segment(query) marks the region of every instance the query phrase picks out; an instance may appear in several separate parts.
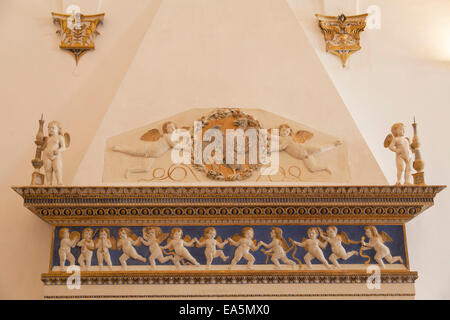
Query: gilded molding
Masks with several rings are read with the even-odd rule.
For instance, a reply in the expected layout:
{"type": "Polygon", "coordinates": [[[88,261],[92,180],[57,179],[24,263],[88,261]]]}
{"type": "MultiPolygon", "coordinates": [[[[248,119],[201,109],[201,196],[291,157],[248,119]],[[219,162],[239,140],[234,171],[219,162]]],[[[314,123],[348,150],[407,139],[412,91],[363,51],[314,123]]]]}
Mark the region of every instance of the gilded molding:
{"type": "MultiPolygon", "coordinates": [[[[81,285],[164,285],[187,284],[191,285],[202,284],[295,284],[365,284],[370,274],[365,272],[351,271],[340,272],[326,271],[321,272],[301,271],[256,271],[196,272],[158,272],[154,271],[144,272],[138,272],[128,271],[126,272],[114,272],[110,273],[94,272],[81,272],[81,285]]],[[[417,272],[405,271],[382,271],[380,277],[381,283],[386,284],[398,283],[396,284],[414,283],[418,276],[417,272]]],[[[69,274],[60,272],[50,272],[41,275],[41,279],[45,286],[56,285],[65,285],[69,274]]]]}
{"type": "Polygon", "coordinates": [[[286,223],[322,221],[378,221],[407,222],[434,204],[434,196],[446,186],[351,186],[259,187],[252,186],[246,187],[129,187],[55,187],[28,186],[12,188],[24,198],[24,205],[39,217],[50,224],[67,224],[94,223],[105,224],[155,222],[164,221],[174,223],[190,221],[194,223],[207,220],[212,223],[229,223],[233,219],[237,224],[247,220],[265,222],[281,222],[286,223]]]}

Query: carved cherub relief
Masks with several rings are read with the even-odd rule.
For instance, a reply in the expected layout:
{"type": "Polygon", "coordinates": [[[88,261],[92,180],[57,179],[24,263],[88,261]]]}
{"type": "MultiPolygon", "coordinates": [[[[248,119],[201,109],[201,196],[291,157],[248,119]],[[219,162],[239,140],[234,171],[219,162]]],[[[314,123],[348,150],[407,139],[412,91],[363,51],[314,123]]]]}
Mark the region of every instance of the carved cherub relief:
{"type": "Polygon", "coordinates": [[[256,245],[256,240],[253,239],[254,235],[254,230],[250,227],[246,227],[242,229],[241,235],[236,234],[231,238],[227,239],[230,244],[237,247],[234,254],[234,257],[230,265],[230,270],[234,266],[243,258],[248,261],[247,268],[252,269],[255,261],[255,257],[248,251],[256,251],[260,248],[261,244],[256,245]]]}
{"type": "Polygon", "coordinates": [[[317,164],[314,154],[322,153],[337,147],[343,143],[339,140],[336,140],[333,145],[325,146],[317,146],[307,143],[315,134],[305,130],[298,130],[294,136],[292,128],[289,125],[283,124],[279,126],[279,144],[278,149],[275,145],[270,147],[272,152],[280,151],[278,152],[284,151],[294,158],[302,161],[307,169],[311,172],[327,171],[330,175],[332,173],[328,166],[317,164]]]}
{"type": "Polygon", "coordinates": [[[337,227],[333,226],[329,226],[326,233],[320,232],[322,238],[328,243],[329,243],[332,251],[332,253],[329,257],[329,259],[333,264],[336,268],[340,269],[341,267],[337,260],[339,259],[346,260],[352,256],[358,254],[358,252],[353,250],[354,251],[347,252],[345,248],[343,247],[342,243],[347,244],[354,243],[352,244],[357,244],[360,242],[350,240],[345,232],[343,230],[339,235],[337,227]]]}
{"type": "Polygon", "coordinates": [[[376,253],[374,259],[384,270],[385,266],[383,260],[384,258],[390,265],[398,261],[403,265],[403,259],[399,256],[392,256],[390,250],[384,243],[387,242],[392,242],[392,238],[388,234],[383,231],[379,232],[375,226],[368,226],[364,227],[366,236],[370,239],[368,243],[364,242],[364,236],[361,240],[362,250],[374,249],[376,253]]]}
{"type": "Polygon", "coordinates": [[[304,260],[308,269],[312,269],[311,260],[315,259],[319,260],[327,269],[330,269],[328,262],[324,256],[322,249],[325,249],[328,243],[318,238],[320,234],[321,229],[316,227],[312,227],[307,230],[308,239],[304,238],[303,237],[302,242],[298,242],[291,239],[290,240],[293,244],[304,248],[307,252],[304,257],[304,260]]]}
{"type": "Polygon", "coordinates": [[[160,263],[164,263],[168,261],[171,261],[175,263],[173,256],[170,255],[164,256],[160,245],[163,241],[167,239],[169,233],[163,233],[160,227],[144,227],[142,231],[143,235],[143,238],[140,238],[141,243],[149,247],[150,256],[149,257],[149,262],[152,270],[156,268],[156,261],[157,259],[160,263]]]}
{"type": "MultiPolygon", "coordinates": [[[[282,229],[277,227],[273,227],[271,231],[270,235],[272,239],[271,243],[267,244],[261,240],[259,244],[270,250],[260,249],[269,257],[270,256],[273,263],[278,270],[281,266],[279,260],[280,260],[284,263],[289,265],[295,268],[296,264],[293,260],[289,259],[286,254],[292,249],[288,245],[282,234],[282,229]]],[[[266,261],[267,264],[267,258],[266,261]]]]}
{"type": "Polygon", "coordinates": [[[58,235],[60,239],[60,246],[58,250],[59,257],[60,261],[60,267],[65,269],[65,263],[68,259],[70,266],[75,265],[75,258],[71,252],[71,249],[75,247],[77,243],[80,239],[80,235],[79,232],[75,231],[70,232],[68,228],[63,228],[59,230],[58,235]]]}
{"type": "Polygon", "coordinates": [[[124,227],[124,228],[119,229],[118,234],[119,234],[119,238],[117,242],[117,248],[122,250],[123,253],[119,259],[123,269],[127,270],[127,260],[130,258],[138,260],[142,262],[146,262],[146,258],[138,254],[134,246],[140,246],[141,244],[140,239],[134,234],[133,234],[129,228],[124,227]]]}
{"type": "Polygon", "coordinates": [[[219,257],[225,262],[229,257],[224,255],[226,254],[221,250],[217,250],[217,246],[221,249],[228,243],[228,239],[222,242],[221,237],[216,238],[217,233],[215,227],[207,227],[204,231],[204,236],[200,238],[197,242],[197,247],[206,247],[204,252],[206,259],[206,268],[210,269],[213,259],[219,257]]]}
{"type": "Polygon", "coordinates": [[[103,266],[103,261],[105,261],[111,271],[112,269],[112,263],[110,254],[109,250],[116,250],[116,242],[114,236],[111,236],[109,228],[102,228],[99,232],[99,236],[94,241],[95,247],[97,250],[97,256],[98,264],[101,271],[104,265],[103,266]]]}
{"type": "Polygon", "coordinates": [[[188,234],[182,239],[183,232],[181,228],[173,228],[169,239],[167,242],[166,246],[160,248],[164,250],[166,249],[173,250],[173,262],[178,269],[180,266],[180,261],[186,260],[199,268],[200,265],[194,257],[190,253],[185,247],[192,247],[197,240],[197,238],[192,239],[188,234]]]}
{"type": "Polygon", "coordinates": [[[154,163],[154,159],[159,158],[165,154],[168,151],[176,146],[176,143],[172,141],[172,134],[177,128],[176,124],[170,121],[163,124],[162,127],[163,134],[161,134],[159,130],[155,128],[148,131],[140,137],[140,140],[149,142],[145,148],[132,149],[126,146],[121,146],[117,145],[113,146],[111,150],[115,152],[119,152],[134,157],[148,158],[151,160],[146,167],[127,168],[125,172],[125,177],[127,178],[134,173],[149,173],[154,163]]]}

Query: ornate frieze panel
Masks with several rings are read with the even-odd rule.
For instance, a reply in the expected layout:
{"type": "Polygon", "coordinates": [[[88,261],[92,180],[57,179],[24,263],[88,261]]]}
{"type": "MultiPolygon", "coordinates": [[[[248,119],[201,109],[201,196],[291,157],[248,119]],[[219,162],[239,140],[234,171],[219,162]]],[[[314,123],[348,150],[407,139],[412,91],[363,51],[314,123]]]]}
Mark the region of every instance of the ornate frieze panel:
{"type": "Polygon", "coordinates": [[[116,226],[109,227],[97,226],[59,226],[54,228],[50,271],[63,271],[72,262],[82,266],[82,271],[141,271],[154,270],[158,271],[215,270],[244,270],[248,269],[263,270],[346,270],[365,269],[368,263],[377,263],[389,270],[409,270],[403,226],[399,225],[366,226],[362,225],[320,225],[316,226],[300,225],[229,225],[213,226],[209,224],[201,226],[116,226]],[[317,238],[322,246],[314,251],[310,247],[317,238]],[[376,234],[380,236],[380,248],[366,245],[372,241],[372,245],[378,242],[376,234]],[[376,253],[383,259],[377,262],[375,258],[376,253]],[[251,248],[249,252],[241,251],[247,247],[251,248]],[[176,240],[176,232],[180,234],[176,240]]]}

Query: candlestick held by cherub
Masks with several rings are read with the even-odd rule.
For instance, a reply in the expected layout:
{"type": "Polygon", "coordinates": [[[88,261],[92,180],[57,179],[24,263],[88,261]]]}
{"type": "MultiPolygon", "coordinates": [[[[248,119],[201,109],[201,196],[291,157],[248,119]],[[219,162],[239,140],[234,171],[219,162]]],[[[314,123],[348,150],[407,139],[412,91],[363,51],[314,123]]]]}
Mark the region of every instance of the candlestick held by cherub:
{"type": "Polygon", "coordinates": [[[163,250],[167,249],[170,250],[174,250],[169,254],[173,255],[173,262],[178,269],[180,266],[180,260],[184,265],[184,260],[186,260],[199,268],[200,265],[194,257],[190,253],[185,247],[192,247],[197,240],[197,238],[191,239],[189,235],[186,235],[182,240],[183,231],[179,228],[173,228],[171,231],[170,237],[167,242],[166,246],[160,248],[163,250]]]}
{"type": "Polygon", "coordinates": [[[318,239],[321,230],[316,227],[312,227],[307,230],[308,239],[303,238],[302,242],[298,242],[291,239],[289,239],[292,243],[296,245],[304,248],[307,252],[304,258],[307,268],[312,269],[311,260],[315,259],[319,260],[327,269],[331,268],[324,256],[322,249],[325,249],[327,245],[326,241],[324,242],[318,239]]]}
{"type": "Polygon", "coordinates": [[[112,269],[112,263],[110,254],[109,250],[116,250],[116,242],[114,237],[110,235],[110,230],[107,228],[102,228],[99,232],[99,237],[95,239],[94,243],[97,250],[97,257],[99,269],[102,270],[104,265],[104,260],[111,271],[112,269]]]}
{"type": "Polygon", "coordinates": [[[396,185],[401,185],[402,176],[404,176],[404,184],[408,185],[412,184],[412,177],[411,173],[412,167],[412,161],[411,146],[410,139],[404,136],[405,132],[404,123],[397,123],[392,126],[391,130],[391,134],[388,134],[384,142],[384,146],[396,154],[396,158],[397,176],[396,185]]]}
{"type": "Polygon", "coordinates": [[[140,241],[138,237],[134,234],[133,234],[129,228],[120,228],[118,232],[119,238],[117,244],[118,249],[122,249],[123,253],[119,259],[123,269],[127,270],[127,260],[131,258],[138,260],[142,262],[146,262],[146,258],[138,254],[134,246],[140,246],[140,241]]]}
{"type": "Polygon", "coordinates": [[[376,253],[374,259],[384,270],[385,266],[383,260],[384,258],[390,265],[398,261],[403,265],[403,259],[399,256],[392,256],[388,247],[383,243],[388,242],[392,242],[391,237],[387,233],[383,232],[378,232],[375,226],[368,226],[364,227],[366,236],[370,239],[368,243],[364,242],[364,237],[361,241],[362,250],[374,249],[376,253]]]}
{"type": "Polygon", "coordinates": [[[86,270],[90,270],[93,252],[94,248],[95,250],[95,245],[93,240],[91,239],[94,235],[92,228],[84,228],[82,232],[82,238],[83,239],[78,242],[77,246],[81,247],[81,252],[79,257],[78,258],[78,262],[81,267],[81,269],[86,270]]]}
{"type": "Polygon", "coordinates": [[[80,239],[80,234],[76,231],[69,232],[69,228],[61,228],[58,233],[60,240],[60,246],[58,250],[59,257],[60,261],[60,268],[65,269],[65,263],[68,259],[70,266],[75,265],[75,258],[71,252],[71,249],[75,247],[77,243],[80,239]]]}
{"type": "Polygon", "coordinates": [[[164,256],[160,245],[163,241],[167,239],[169,233],[163,233],[160,227],[144,227],[142,231],[143,235],[143,238],[140,238],[141,243],[149,247],[150,256],[149,257],[149,262],[152,270],[156,268],[156,261],[163,263],[170,261],[174,262],[174,258],[170,255],[164,256]]]}
{"type": "Polygon", "coordinates": [[[217,233],[215,227],[209,227],[204,229],[204,236],[200,238],[197,242],[197,247],[206,247],[204,252],[206,259],[206,268],[210,269],[213,259],[219,257],[225,262],[229,257],[225,255],[223,251],[221,250],[217,250],[217,246],[218,248],[223,249],[228,242],[228,240],[222,241],[220,237],[216,238],[217,233]]]}
{"type": "Polygon", "coordinates": [[[253,239],[254,235],[254,230],[250,227],[246,227],[242,229],[241,236],[237,234],[234,235],[233,238],[229,238],[227,239],[230,244],[237,247],[235,251],[233,259],[230,266],[230,269],[236,265],[242,258],[246,259],[248,261],[247,268],[252,269],[255,261],[255,257],[249,252],[251,250],[256,251],[260,248],[261,244],[256,245],[256,240],[253,239]]]}
{"type": "Polygon", "coordinates": [[[353,241],[349,239],[346,233],[342,231],[339,235],[338,230],[336,226],[328,226],[326,232],[327,233],[320,232],[321,236],[328,244],[329,242],[332,252],[332,253],[329,257],[329,259],[336,268],[340,269],[341,267],[337,260],[341,259],[345,261],[354,255],[358,255],[358,252],[354,250],[349,252],[348,253],[341,243],[348,244],[358,244],[360,241],[353,241]]]}
{"type": "Polygon", "coordinates": [[[414,116],[414,121],[412,125],[414,133],[413,137],[413,141],[411,145],[411,148],[414,154],[413,168],[417,171],[413,175],[414,184],[417,185],[425,185],[424,172],[423,173],[425,163],[422,159],[421,153],[419,149],[420,145],[417,129],[417,123],[415,122],[415,118],[414,116]]]}
{"type": "Polygon", "coordinates": [[[290,126],[284,124],[279,126],[279,141],[278,146],[272,144],[270,148],[272,152],[279,151],[286,151],[291,156],[299,160],[302,160],[306,168],[312,173],[317,172],[324,171],[330,174],[332,173],[331,169],[325,165],[318,164],[315,158],[316,154],[322,153],[335,148],[342,144],[341,140],[336,140],[332,145],[326,146],[317,146],[307,143],[305,143],[314,136],[310,131],[300,130],[294,135],[290,126]]]}
{"type": "Polygon", "coordinates": [[[43,166],[42,153],[44,142],[44,135],[43,128],[44,124],[43,115],[41,115],[41,119],[39,121],[39,128],[35,140],[36,147],[35,158],[31,161],[34,168],[32,175],[31,185],[43,185],[45,181],[45,175],[41,173],[40,169],[43,166]]]}
{"type": "Polygon", "coordinates": [[[271,243],[267,244],[260,240],[259,244],[270,250],[265,251],[262,248],[262,250],[268,257],[270,256],[273,263],[277,269],[281,268],[279,260],[281,260],[284,264],[288,264],[293,268],[295,268],[296,264],[293,260],[289,259],[286,254],[290,251],[290,249],[286,241],[283,237],[282,233],[282,229],[277,227],[273,227],[271,231],[270,235],[272,239],[271,243]]]}

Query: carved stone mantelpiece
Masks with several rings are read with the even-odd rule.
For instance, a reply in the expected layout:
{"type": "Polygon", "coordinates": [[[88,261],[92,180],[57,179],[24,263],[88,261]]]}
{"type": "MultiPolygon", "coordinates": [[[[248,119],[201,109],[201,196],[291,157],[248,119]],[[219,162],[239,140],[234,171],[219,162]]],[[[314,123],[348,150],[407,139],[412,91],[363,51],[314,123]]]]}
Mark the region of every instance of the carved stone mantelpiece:
{"type": "MultiPolygon", "coordinates": [[[[279,187],[273,186],[185,187],[45,187],[28,186],[12,188],[22,196],[26,207],[53,227],[51,258],[48,272],[42,274],[46,298],[297,298],[410,298],[414,297],[414,283],[418,276],[416,271],[410,271],[404,224],[434,204],[434,196],[446,186],[329,186],[279,187]],[[278,269],[264,250],[250,251],[255,260],[254,266],[249,270],[244,259],[233,267],[229,264],[237,248],[228,242],[222,249],[228,260],[215,257],[210,268],[205,265],[205,249],[195,245],[187,248],[194,258],[201,263],[199,267],[183,263],[178,268],[170,261],[163,263],[157,260],[154,269],[149,266],[149,246],[134,245],[135,252],[145,258],[145,262],[130,258],[121,266],[124,250],[114,246],[109,250],[112,265],[100,267],[97,256],[93,250],[92,265],[80,270],[81,290],[68,290],[65,283],[70,275],[64,271],[60,261],[61,235],[63,228],[78,236],[88,229],[92,230],[94,240],[99,238],[100,230],[107,228],[113,244],[120,239],[120,230],[126,228],[135,241],[143,234],[145,228],[159,228],[167,237],[175,228],[183,229],[185,240],[200,238],[208,227],[214,227],[218,241],[233,238],[247,227],[251,226],[255,241],[270,242],[270,230],[281,228],[290,248],[285,250],[288,258],[297,261],[293,267],[283,261],[278,269]],[[310,269],[305,264],[305,249],[293,245],[314,228],[328,232],[331,225],[354,241],[344,245],[346,252],[360,252],[349,259],[339,259],[340,267],[330,264],[330,269],[315,259],[310,269]],[[390,265],[386,259],[380,274],[381,290],[369,290],[366,283],[371,274],[366,267],[379,265],[374,260],[374,250],[364,251],[361,243],[367,234],[368,225],[374,226],[384,238],[394,260],[390,265]]],[[[71,249],[75,259],[81,257],[80,249],[76,246],[71,249]]],[[[330,246],[324,252],[326,259],[330,259],[330,246]]],[[[164,256],[176,254],[165,249],[164,256]]],[[[161,241],[161,248],[170,238],[161,241]]]]}

